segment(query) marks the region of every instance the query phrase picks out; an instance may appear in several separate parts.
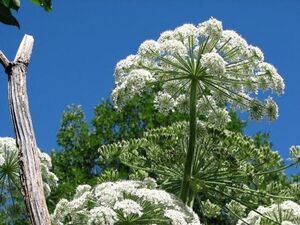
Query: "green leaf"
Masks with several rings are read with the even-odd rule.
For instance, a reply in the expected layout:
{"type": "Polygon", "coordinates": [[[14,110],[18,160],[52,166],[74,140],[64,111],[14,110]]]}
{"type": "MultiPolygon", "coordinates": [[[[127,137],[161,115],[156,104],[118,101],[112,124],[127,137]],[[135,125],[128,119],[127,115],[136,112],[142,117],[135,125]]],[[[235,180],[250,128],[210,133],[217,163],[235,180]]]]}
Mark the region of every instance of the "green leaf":
{"type": "Polygon", "coordinates": [[[20,1],[18,0],[15,1],[11,0],[0,0],[0,4],[2,4],[6,7],[10,9],[13,9],[18,10],[20,6],[20,1]]]}
{"type": "Polygon", "coordinates": [[[52,9],[52,1],[50,0],[32,0],[30,1],[38,5],[39,5],[44,8],[47,12],[50,12],[52,9]]]}
{"type": "Polygon", "coordinates": [[[16,9],[17,11],[20,7],[20,0],[11,0],[11,4],[12,8],[16,9]]]}
{"type": "Polygon", "coordinates": [[[10,9],[13,9],[17,11],[20,7],[20,0],[0,0],[0,4],[2,3],[4,6],[10,9]]]}
{"type": "Polygon", "coordinates": [[[5,24],[17,26],[19,29],[20,27],[20,26],[17,20],[12,14],[10,8],[5,6],[3,3],[3,0],[0,3],[0,22],[4,23],[5,24]]]}

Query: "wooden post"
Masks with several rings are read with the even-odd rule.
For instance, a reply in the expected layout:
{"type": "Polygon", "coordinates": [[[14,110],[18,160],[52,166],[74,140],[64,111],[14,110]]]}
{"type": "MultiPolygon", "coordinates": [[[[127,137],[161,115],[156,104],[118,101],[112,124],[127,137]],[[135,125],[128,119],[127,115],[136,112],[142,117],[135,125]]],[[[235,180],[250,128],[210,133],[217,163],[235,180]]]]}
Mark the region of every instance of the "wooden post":
{"type": "Polygon", "coordinates": [[[40,161],[30,113],[26,87],[26,75],[34,41],[33,36],[25,35],[20,45],[14,60],[13,62],[10,62],[0,50],[0,60],[8,76],[8,98],[10,111],[16,137],[16,142],[19,152],[20,175],[22,188],[22,192],[25,202],[27,211],[32,225],[51,225],[50,218],[46,203],[43,187],[40,165],[40,161]]]}

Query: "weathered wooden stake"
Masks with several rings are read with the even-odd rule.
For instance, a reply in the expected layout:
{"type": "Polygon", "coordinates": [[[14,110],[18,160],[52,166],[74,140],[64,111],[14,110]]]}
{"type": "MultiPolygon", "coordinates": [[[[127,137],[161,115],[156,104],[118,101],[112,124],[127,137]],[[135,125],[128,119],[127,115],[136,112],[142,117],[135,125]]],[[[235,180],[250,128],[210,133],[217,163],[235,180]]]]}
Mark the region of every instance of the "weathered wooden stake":
{"type": "Polygon", "coordinates": [[[20,174],[22,189],[27,211],[32,225],[51,225],[50,219],[47,207],[44,193],[38,151],[30,114],[26,86],[26,75],[34,41],[33,36],[25,35],[20,45],[16,55],[14,61],[10,62],[0,50],[0,60],[8,76],[8,98],[10,111],[16,137],[16,142],[19,152],[20,174]]]}

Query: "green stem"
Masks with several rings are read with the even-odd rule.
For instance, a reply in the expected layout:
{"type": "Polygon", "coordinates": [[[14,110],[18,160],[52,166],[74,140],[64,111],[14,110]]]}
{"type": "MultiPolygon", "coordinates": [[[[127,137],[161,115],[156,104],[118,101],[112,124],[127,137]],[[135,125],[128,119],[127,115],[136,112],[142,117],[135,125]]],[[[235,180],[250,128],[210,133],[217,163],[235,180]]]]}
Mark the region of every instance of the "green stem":
{"type": "Polygon", "coordinates": [[[297,164],[299,164],[295,162],[293,163],[292,163],[288,165],[281,167],[280,168],[268,171],[265,171],[260,173],[256,173],[253,175],[258,176],[256,175],[260,176],[259,175],[269,174],[282,171],[287,169],[297,164]]]}
{"type": "Polygon", "coordinates": [[[197,81],[198,80],[194,79],[191,81],[190,94],[190,108],[189,129],[189,141],[187,154],[186,159],[184,166],[184,174],[182,183],[181,188],[181,200],[186,204],[190,204],[193,202],[190,198],[191,194],[192,194],[191,185],[191,179],[193,167],[193,160],[195,148],[196,136],[196,112],[197,90],[197,81]]]}

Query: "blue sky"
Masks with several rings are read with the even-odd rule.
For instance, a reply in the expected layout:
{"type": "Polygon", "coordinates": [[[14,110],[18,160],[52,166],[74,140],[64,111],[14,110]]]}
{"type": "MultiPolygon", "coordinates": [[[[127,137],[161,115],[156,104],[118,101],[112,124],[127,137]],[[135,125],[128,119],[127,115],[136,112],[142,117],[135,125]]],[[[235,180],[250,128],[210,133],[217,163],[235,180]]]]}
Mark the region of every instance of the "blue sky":
{"type": "MultiPolygon", "coordinates": [[[[276,99],[280,108],[280,117],[276,122],[270,123],[266,121],[256,122],[249,122],[246,134],[252,134],[258,131],[270,131],[274,149],[279,151],[283,157],[288,158],[288,149],[290,145],[300,144],[300,134],[299,130],[300,120],[300,76],[299,71],[300,59],[299,55],[300,51],[300,0],[294,0],[285,1],[279,0],[250,0],[246,1],[230,0],[123,0],[79,0],[65,1],[53,0],[53,12],[48,13],[24,0],[17,16],[21,23],[21,29],[0,25],[0,48],[9,58],[13,59],[20,41],[25,33],[33,35],[35,39],[34,49],[28,75],[28,91],[32,116],[38,144],[43,150],[48,152],[52,149],[57,147],[56,136],[62,112],[69,103],[81,104],[89,121],[92,117],[94,107],[104,98],[108,98],[113,86],[113,73],[115,64],[128,55],[136,53],[139,44],[148,39],[157,39],[160,33],[186,23],[192,23],[197,24],[206,20],[212,16],[222,21],[224,29],[234,29],[240,34],[251,44],[260,47],[265,54],[266,61],[273,63],[285,80],[286,86],[286,94],[276,99]]],[[[1,70],[0,83],[0,136],[13,136],[7,101],[7,82],[5,74],[1,70]]],[[[247,114],[242,117],[247,119],[247,114]]]]}

